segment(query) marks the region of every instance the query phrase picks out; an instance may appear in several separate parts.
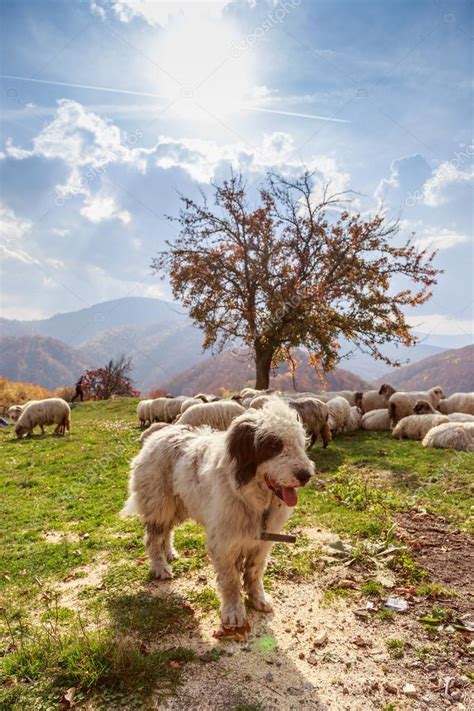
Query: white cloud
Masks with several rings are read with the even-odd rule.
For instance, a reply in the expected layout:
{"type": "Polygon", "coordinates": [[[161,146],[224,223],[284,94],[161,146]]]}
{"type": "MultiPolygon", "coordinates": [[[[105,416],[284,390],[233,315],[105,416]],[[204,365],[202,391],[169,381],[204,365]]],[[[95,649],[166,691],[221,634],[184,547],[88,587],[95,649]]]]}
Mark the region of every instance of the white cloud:
{"type": "MultiPolygon", "coordinates": [[[[234,169],[247,173],[263,173],[271,167],[286,175],[296,175],[301,173],[302,167],[300,156],[296,155],[294,140],[291,134],[283,132],[272,132],[264,135],[259,146],[252,147],[243,143],[221,144],[208,140],[185,138],[177,139],[161,136],[155,149],[151,156],[159,167],[166,169],[176,167],[183,168],[195,181],[208,182],[215,178],[218,169],[230,164],[234,169]]],[[[339,167],[334,158],[326,156],[313,156],[304,162],[308,170],[315,171],[318,182],[331,181],[331,190],[336,193],[347,189],[351,175],[339,167]]]]}
{"type": "Polygon", "coordinates": [[[144,160],[140,150],[135,147],[141,136],[140,132],[132,137],[122,136],[119,128],[87,109],[81,104],[72,100],[60,99],[53,119],[34,137],[32,149],[28,150],[13,145],[11,140],[6,141],[5,154],[10,157],[19,160],[35,156],[51,160],[58,159],[70,167],[70,174],[65,184],[56,186],[59,196],[82,195],[89,195],[89,185],[106,171],[108,165],[117,163],[132,164],[139,170],[144,170],[144,160]]]}
{"type": "Polygon", "coordinates": [[[70,235],[71,231],[70,229],[64,228],[54,228],[51,230],[53,234],[60,237],[64,237],[70,235]]]}
{"type": "Polygon", "coordinates": [[[427,248],[439,250],[447,250],[460,244],[472,241],[472,236],[449,227],[437,227],[428,225],[421,219],[419,220],[400,220],[400,228],[404,234],[413,234],[413,244],[419,249],[423,250],[427,248]]]}
{"type": "Polygon", "coordinates": [[[100,5],[97,1],[91,3],[91,12],[103,18],[107,8],[111,8],[120,21],[127,23],[138,17],[144,19],[149,25],[165,27],[176,15],[195,16],[199,19],[204,15],[215,20],[220,17],[223,8],[229,0],[188,0],[184,2],[177,0],[107,0],[100,5]]]}
{"type": "Polygon", "coordinates": [[[99,195],[88,198],[84,201],[84,205],[81,209],[81,214],[94,224],[98,224],[104,221],[114,219],[118,219],[124,224],[129,224],[131,220],[131,216],[129,212],[125,210],[119,210],[113,197],[109,195],[99,195]]]}
{"type": "Polygon", "coordinates": [[[0,206],[0,231],[3,237],[10,241],[11,240],[19,240],[25,235],[32,226],[32,222],[24,218],[20,218],[10,209],[4,206],[0,206]]]}
{"type": "Polygon", "coordinates": [[[421,334],[445,336],[466,335],[470,334],[474,336],[474,321],[467,319],[460,319],[444,314],[431,314],[429,315],[412,316],[407,319],[413,329],[421,334]]]}
{"type": "Polygon", "coordinates": [[[471,193],[474,183],[474,170],[470,169],[462,170],[452,161],[445,161],[439,165],[429,180],[427,180],[423,187],[423,201],[426,206],[435,207],[448,203],[459,189],[467,187],[471,193]]]}
{"type": "Polygon", "coordinates": [[[428,248],[439,250],[447,250],[459,244],[467,242],[470,240],[470,236],[449,229],[443,228],[438,229],[434,228],[429,228],[422,231],[419,235],[417,234],[414,240],[414,244],[421,250],[428,248]]]}

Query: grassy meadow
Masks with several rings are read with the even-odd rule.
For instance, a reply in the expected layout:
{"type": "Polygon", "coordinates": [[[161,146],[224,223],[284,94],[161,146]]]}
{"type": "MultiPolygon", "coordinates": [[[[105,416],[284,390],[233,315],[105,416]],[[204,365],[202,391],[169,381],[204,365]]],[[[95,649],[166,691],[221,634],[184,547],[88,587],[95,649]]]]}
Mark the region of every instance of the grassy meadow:
{"type": "MultiPolygon", "coordinates": [[[[82,402],[72,412],[72,432],[63,438],[46,435],[16,441],[12,427],[0,430],[2,454],[0,515],[2,534],[0,577],[2,591],[1,614],[2,632],[0,708],[41,710],[82,706],[86,708],[144,708],[177,691],[184,666],[209,663],[180,642],[179,631],[192,629],[194,610],[215,610],[219,603],[211,586],[190,599],[166,592],[149,595],[144,588],[149,579],[139,522],[117,517],[127,493],[128,462],[139,450],[135,399],[119,399],[106,402],[82,402]]],[[[287,527],[302,531],[296,546],[276,545],[266,578],[270,589],[280,577],[308,579],[314,573],[321,553],[313,548],[305,530],[320,526],[338,534],[352,545],[351,552],[361,565],[376,550],[395,548],[389,562],[400,583],[420,586],[427,583],[426,574],[396,542],[393,522],[398,513],[416,508],[439,514],[451,525],[474,533],[474,455],[422,448],[419,442],[395,442],[387,433],[356,433],[339,437],[325,450],[317,447],[312,452],[318,472],[312,483],[299,493],[299,505],[287,527]]],[[[198,573],[206,557],[203,530],[188,522],[176,532],[176,546],[182,557],[173,564],[175,577],[198,573]]],[[[367,588],[368,595],[378,592],[367,588]]]]}

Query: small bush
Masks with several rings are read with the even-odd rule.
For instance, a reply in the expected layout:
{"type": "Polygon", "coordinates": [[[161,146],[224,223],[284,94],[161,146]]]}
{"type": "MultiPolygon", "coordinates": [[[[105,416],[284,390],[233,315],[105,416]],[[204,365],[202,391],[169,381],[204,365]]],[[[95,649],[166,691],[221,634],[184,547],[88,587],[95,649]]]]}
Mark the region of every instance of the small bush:
{"type": "Polygon", "coordinates": [[[9,407],[15,404],[23,404],[30,400],[47,398],[52,396],[51,392],[42,386],[27,382],[11,381],[4,377],[0,377],[0,406],[4,415],[9,407]]]}

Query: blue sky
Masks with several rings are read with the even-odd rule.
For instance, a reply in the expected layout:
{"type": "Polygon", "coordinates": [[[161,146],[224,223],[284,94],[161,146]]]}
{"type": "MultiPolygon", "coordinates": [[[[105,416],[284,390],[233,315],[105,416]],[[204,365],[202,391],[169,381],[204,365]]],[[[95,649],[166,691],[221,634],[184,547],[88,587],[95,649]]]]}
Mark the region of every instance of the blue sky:
{"type": "Polygon", "coordinates": [[[444,269],[431,301],[409,316],[412,324],[427,342],[460,345],[472,341],[473,307],[473,270],[472,5],[464,1],[359,2],[304,0],[212,2],[150,2],[146,0],[72,0],[57,2],[2,0],[2,16],[2,189],[0,215],[4,257],[2,296],[4,316],[15,318],[38,318],[126,295],[169,297],[168,286],[150,273],[150,258],[177,229],[162,216],[177,212],[177,191],[193,195],[212,180],[227,175],[230,165],[243,171],[253,186],[270,167],[293,176],[304,166],[316,170],[319,184],[329,180],[336,191],[350,189],[359,193],[352,207],[373,215],[382,208],[390,219],[401,219],[401,240],[414,233],[420,245],[438,248],[437,266],[444,269]]]}

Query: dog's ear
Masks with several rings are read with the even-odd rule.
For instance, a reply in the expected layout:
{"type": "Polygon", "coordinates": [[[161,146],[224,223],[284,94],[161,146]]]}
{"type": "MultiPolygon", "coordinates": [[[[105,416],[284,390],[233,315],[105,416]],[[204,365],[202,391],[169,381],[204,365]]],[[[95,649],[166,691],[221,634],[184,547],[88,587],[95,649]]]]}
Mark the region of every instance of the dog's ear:
{"type": "Polygon", "coordinates": [[[227,441],[228,452],[235,465],[235,476],[239,487],[249,483],[255,475],[258,465],[279,454],[283,448],[283,443],[279,437],[272,435],[266,435],[264,438],[256,437],[256,424],[250,420],[241,420],[232,424],[229,430],[227,441]]]}

